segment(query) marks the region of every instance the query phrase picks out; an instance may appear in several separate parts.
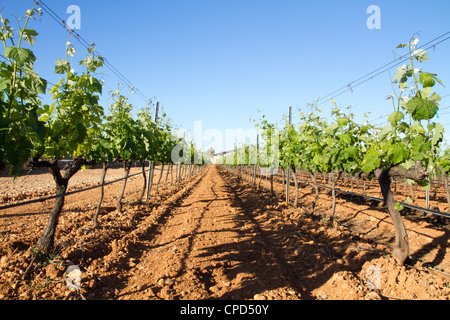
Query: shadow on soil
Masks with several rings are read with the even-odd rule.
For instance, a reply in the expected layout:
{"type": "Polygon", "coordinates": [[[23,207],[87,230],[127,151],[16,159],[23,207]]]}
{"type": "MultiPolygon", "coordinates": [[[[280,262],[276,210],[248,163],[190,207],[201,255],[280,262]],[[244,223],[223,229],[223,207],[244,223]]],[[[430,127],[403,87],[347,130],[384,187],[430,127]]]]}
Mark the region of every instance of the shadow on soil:
{"type": "MultiPolygon", "coordinates": [[[[100,241],[96,240],[94,247],[88,252],[88,256],[92,259],[107,260],[104,258],[112,253],[111,242],[115,240],[121,240],[127,244],[123,254],[113,259],[108,265],[109,274],[102,277],[103,286],[107,288],[112,288],[120,290],[126,287],[127,281],[126,272],[132,268],[129,263],[131,258],[138,262],[143,253],[150,249],[149,242],[160,234],[160,227],[164,225],[170,216],[173,209],[181,204],[182,200],[186,198],[192,191],[195,186],[202,180],[204,173],[202,173],[198,180],[190,184],[189,188],[184,190],[182,195],[178,197],[172,202],[168,201],[166,204],[157,206],[160,210],[152,211],[152,206],[148,207],[147,205],[141,207],[130,220],[133,221],[133,225],[129,225],[121,226],[119,231],[113,232],[109,237],[107,234],[108,227],[102,227],[105,235],[100,241]],[[153,216],[153,222],[145,227],[140,234],[136,234],[136,237],[127,241],[123,241],[124,236],[132,232],[138,223],[149,216],[153,216]]],[[[97,290],[91,294],[90,299],[98,300],[103,299],[116,299],[122,296],[116,296],[108,291],[97,290]]],[[[131,294],[135,292],[128,292],[126,295],[131,294]]],[[[192,179],[197,179],[197,176],[192,179]]],[[[179,192],[181,188],[176,191],[179,192]]]]}
{"type": "MultiPolygon", "coordinates": [[[[220,170],[220,174],[228,184],[227,188],[230,193],[235,195],[232,200],[233,207],[244,210],[240,218],[240,223],[252,223],[258,232],[251,234],[242,234],[244,240],[208,248],[202,255],[207,256],[220,252],[227,252],[215,261],[225,266],[230,261],[236,261],[240,262],[231,268],[227,268],[227,277],[230,281],[238,277],[241,286],[225,293],[218,299],[253,299],[255,295],[267,291],[275,292],[274,299],[283,299],[290,298],[284,294],[276,294],[277,289],[288,284],[293,290],[288,290],[293,297],[305,299],[317,299],[312,291],[318,288],[326,282],[338,271],[359,271],[364,263],[380,256],[383,253],[371,251],[353,251],[345,253],[346,249],[353,243],[352,239],[347,239],[339,235],[329,236],[326,230],[319,231],[321,226],[320,222],[310,218],[306,220],[302,218],[294,219],[283,217],[283,213],[272,208],[278,204],[277,199],[271,195],[270,191],[258,190],[224,171],[220,170]],[[335,261],[345,257],[345,263],[339,264],[335,261]]],[[[207,288],[214,285],[211,276],[203,276],[204,282],[207,288]]]]}
{"type": "MultiPolygon", "coordinates": [[[[269,190],[258,190],[223,170],[218,171],[227,184],[226,188],[234,196],[230,199],[234,208],[239,211],[236,229],[219,231],[237,231],[239,227],[249,223],[254,226],[253,231],[240,233],[236,242],[206,248],[199,254],[206,257],[221,253],[225,253],[214,261],[225,268],[227,281],[238,281],[239,286],[231,290],[225,290],[223,294],[216,295],[217,299],[253,299],[255,295],[268,291],[275,292],[287,283],[292,289],[292,296],[304,299],[318,299],[313,291],[327,282],[336,272],[343,271],[359,272],[365,263],[381,256],[383,253],[370,250],[347,250],[356,244],[354,240],[370,249],[372,241],[343,235],[337,232],[330,232],[317,218],[305,215],[299,216],[277,209],[280,201],[271,194],[269,190]],[[230,265],[230,261],[239,262],[230,265]]],[[[159,227],[165,224],[173,208],[179,205],[203,178],[199,178],[185,193],[174,202],[166,206],[155,218],[154,223],[148,226],[143,233],[139,234],[136,242],[130,242],[124,255],[112,261],[108,267],[111,272],[100,280],[108,287],[119,289],[125,288],[127,280],[123,271],[131,269],[129,258],[140,259],[142,253],[150,248],[144,244],[159,235],[159,227]]],[[[70,257],[77,261],[84,256],[101,260],[111,253],[111,241],[120,239],[134,229],[132,225],[120,227],[120,233],[104,227],[98,231],[102,234],[92,247],[86,246],[82,252],[75,253],[70,257]]],[[[215,269],[211,267],[198,271],[197,277],[208,291],[216,286],[215,269]]],[[[416,259],[439,243],[446,243],[450,238],[447,230],[442,237],[436,239],[416,254],[416,259]]],[[[96,290],[89,299],[112,299],[121,298],[113,295],[109,296],[103,290],[96,290]]],[[[135,214],[136,223],[153,213],[149,207],[135,214]]],[[[445,245],[431,264],[438,265],[445,255],[445,245]]],[[[189,235],[189,247],[198,232],[201,216],[193,233],[189,235]]],[[[184,272],[188,252],[185,253],[179,273],[184,272]]],[[[278,295],[274,299],[286,299],[286,296],[278,295]]]]}

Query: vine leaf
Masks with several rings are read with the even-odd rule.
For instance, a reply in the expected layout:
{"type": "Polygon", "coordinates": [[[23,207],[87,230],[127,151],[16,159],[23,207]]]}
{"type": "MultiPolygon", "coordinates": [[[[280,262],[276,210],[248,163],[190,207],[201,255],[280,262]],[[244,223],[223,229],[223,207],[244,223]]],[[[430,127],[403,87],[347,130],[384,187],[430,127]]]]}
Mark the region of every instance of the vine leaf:
{"type": "Polygon", "coordinates": [[[426,50],[422,49],[417,49],[413,51],[414,57],[417,61],[422,62],[429,60],[428,56],[426,52],[426,50]]]}
{"type": "Polygon", "coordinates": [[[13,59],[16,63],[20,65],[24,65],[26,63],[32,62],[36,61],[36,58],[32,51],[29,49],[13,47],[7,47],[5,50],[5,56],[10,59],[13,59]]]}
{"type": "Polygon", "coordinates": [[[435,116],[438,109],[438,104],[434,100],[424,99],[419,97],[415,97],[408,101],[406,105],[407,110],[412,116],[415,121],[421,120],[427,120],[431,119],[435,116]]]}

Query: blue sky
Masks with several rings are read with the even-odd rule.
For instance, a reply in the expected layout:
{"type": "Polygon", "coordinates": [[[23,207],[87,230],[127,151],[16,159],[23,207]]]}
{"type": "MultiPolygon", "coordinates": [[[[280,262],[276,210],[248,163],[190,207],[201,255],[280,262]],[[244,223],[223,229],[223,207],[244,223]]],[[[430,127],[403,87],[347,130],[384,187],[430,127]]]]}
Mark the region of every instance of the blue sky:
{"type": "MultiPolygon", "coordinates": [[[[420,45],[450,31],[450,0],[414,1],[345,0],[339,1],[261,0],[155,0],[151,1],[137,0],[125,1],[43,0],[59,16],[66,19],[71,15],[65,11],[71,5],[78,5],[81,11],[81,30],[76,30],[88,43],[95,42],[97,50],[147,97],[158,100],[174,125],[193,131],[195,121],[202,121],[203,132],[214,129],[225,134],[227,129],[242,129],[255,128],[249,119],[257,119],[263,114],[274,123],[280,121],[292,105],[294,122],[299,119],[299,111],[316,98],[323,97],[396,58],[394,53],[405,54],[394,48],[400,43],[407,42],[413,34],[419,33],[420,45]],[[370,5],[378,5],[381,11],[381,29],[367,29],[366,22],[370,15],[366,11],[370,5]]],[[[87,51],[48,15],[44,13],[40,22],[35,21],[30,27],[40,32],[33,50],[38,59],[36,72],[54,84],[59,78],[54,72],[54,61],[65,57],[65,44],[68,39],[77,49],[75,61],[81,60],[87,51]]],[[[375,124],[388,120],[380,117],[392,112],[392,104],[384,98],[392,93],[390,79],[395,72],[394,68],[386,72],[336,98],[338,105],[344,107],[351,105],[358,121],[368,111],[375,124]]],[[[446,87],[436,85],[435,90],[443,97],[450,94],[450,39],[428,52],[431,60],[422,64],[423,70],[437,74],[446,87]]],[[[30,0],[8,0],[2,2],[2,16],[22,15],[34,2],[30,0]]],[[[106,81],[102,103],[108,110],[108,91],[115,90],[120,79],[104,67],[98,76],[106,81]]],[[[450,108],[442,110],[439,120],[450,133],[450,108]]],[[[147,102],[135,93],[130,99],[137,110],[147,102]]],[[[225,141],[215,141],[213,147],[218,151],[231,148],[225,141]]],[[[329,116],[331,103],[323,103],[323,116],[329,116]]],[[[450,96],[442,99],[441,108],[450,107],[450,96]]],[[[202,143],[205,150],[213,141],[206,141],[202,143]]]]}

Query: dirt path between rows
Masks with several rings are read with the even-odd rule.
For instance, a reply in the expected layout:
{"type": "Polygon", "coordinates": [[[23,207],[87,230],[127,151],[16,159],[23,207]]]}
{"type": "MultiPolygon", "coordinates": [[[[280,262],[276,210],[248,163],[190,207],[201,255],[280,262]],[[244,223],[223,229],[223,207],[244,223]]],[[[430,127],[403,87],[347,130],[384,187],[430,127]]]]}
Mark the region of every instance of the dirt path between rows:
{"type": "Polygon", "coordinates": [[[276,249],[269,241],[257,224],[243,207],[232,186],[225,180],[216,167],[209,167],[207,172],[188,196],[178,205],[172,209],[166,223],[160,226],[157,236],[149,242],[148,247],[136,267],[129,271],[126,287],[117,294],[118,299],[146,299],[150,298],[173,299],[248,299],[261,297],[265,294],[282,299],[296,299],[302,296],[290,278],[289,268],[277,259],[276,249]]]}
{"type": "MultiPolygon", "coordinates": [[[[63,215],[63,223],[58,232],[57,250],[54,256],[38,258],[28,279],[21,278],[32,257],[32,247],[43,226],[30,223],[26,214],[22,216],[2,218],[0,228],[4,242],[0,246],[0,299],[104,299],[113,300],[246,299],[270,300],[323,299],[448,299],[450,295],[450,279],[447,270],[429,269],[420,260],[405,266],[397,266],[390,252],[389,242],[352,233],[352,229],[341,225],[336,229],[331,228],[321,219],[307,214],[304,207],[297,209],[287,206],[265,189],[258,190],[219,166],[209,166],[197,175],[151,199],[149,203],[138,204],[132,201],[140,182],[131,183],[125,210],[120,213],[110,209],[102,211],[100,228],[94,229],[91,224],[92,210],[83,203],[81,195],[70,203],[76,203],[77,212],[70,209],[63,215]],[[69,290],[65,282],[65,272],[70,265],[78,265],[81,270],[81,287],[79,292],[69,290]],[[4,226],[6,221],[16,228],[22,223],[26,231],[21,238],[9,236],[14,231],[4,226]]],[[[442,249],[436,249],[444,266],[448,260],[445,243],[442,249]]],[[[326,196],[322,195],[322,206],[326,196]]]]}

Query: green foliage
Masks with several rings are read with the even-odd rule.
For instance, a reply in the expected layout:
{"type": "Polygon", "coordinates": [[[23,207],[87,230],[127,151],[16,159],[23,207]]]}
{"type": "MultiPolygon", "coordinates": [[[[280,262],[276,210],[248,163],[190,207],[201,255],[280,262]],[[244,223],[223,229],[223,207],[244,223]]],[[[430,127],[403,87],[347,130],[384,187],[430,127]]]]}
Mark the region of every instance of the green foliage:
{"type": "Polygon", "coordinates": [[[437,165],[447,174],[449,174],[450,172],[450,147],[447,147],[447,148],[443,154],[438,161],[437,165]]]}
{"type": "Polygon", "coordinates": [[[388,118],[390,124],[379,130],[378,137],[370,144],[364,159],[362,169],[366,172],[371,172],[378,168],[386,168],[394,166],[401,166],[410,169],[416,161],[421,161],[423,166],[429,170],[435,166],[439,150],[439,146],[443,139],[444,128],[438,123],[430,122],[435,116],[439,108],[440,95],[432,91],[436,81],[442,85],[436,74],[427,72],[415,67],[415,63],[421,63],[429,59],[425,49],[415,49],[418,42],[418,38],[412,38],[409,43],[400,44],[397,48],[409,48],[410,64],[400,66],[394,76],[393,81],[398,86],[399,92],[391,95],[387,99],[392,99],[394,111],[388,118]],[[427,125],[422,123],[427,120],[427,125]]]}
{"type": "MultiPolygon", "coordinates": [[[[41,14],[41,9],[31,9],[26,12],[25,17],[17,19],[19,27],[17,31],[10,26],[9,20],[0,16],[0,39],[4,49],[0,56],[0,170],[10,164],[10,175],[19,176],[24,163],[29,167],[48,167],[53,176],[58,194],[62,194],[66,191],[70,178],[84,166],[94,163],[122,161],[126,169],[137,160],[145,160],[150,159],[156,162],[169,162],[172,148],[181,140],[173,137],[168,121],[162,121],[160,127],[150,121],[150,114],[142,113],[137,121],[131,114],[133,107],[119,89],[111,94],[112,102],[109,115],[105,120],[103,108],[99,103],[102,92],[103,84],[95,75],[103,65],[103,58],[96,54],[93,44],[88,48],[86,58],[78,62],[82,73],[75,72],[72,63],[75,52],[74,47],[67,41],[65,58],[55,61],[54,71],[61,78],[49,91],[52,96],[52,104],[42,105],[38,94],[46,94],[47,82],[34,72],[33,66],[37,59],[32,50],[23,45],[34,46],[38,31],[27,28],[30,20],[41,14]],[[69,156],[74,159],[63,170],[59,170],[58,161],[69,156]]],[[[49,217],[49,222],[42,237],[38,241],[38,248],[47,253],[53,245],[57,221],[64,202],[57,198],[49,217]]],[[[197,158],[198,151],[191,145],[191,151],[185,155],[189,158],[197,158]]]]}
{"type": "Polygon", "coordinates": [[[257,160],[259,166],[266,167],[271,167],[273,168],[278,167],[280,158],[280,133],[278,129],[275,124],[271,123],[262,115],[258,123],[254,120],[252,121],[255,123],[255,127],[259,129],[260,140],[258,142],[259,144],[257,152],[258,157],[257,160]]]}
{"type": "Polygon", "coordinates": [[[162,116],[158,120],[156,124],[152,118],[152,114],[149,107],[142,109],[138,111],[138,125],[141,129],[141,133],[140,133],[144,143],[145,157],[142,159],[147,159],[156,164],[165,163],[171,163],[171,153],[173,148],[179,143],[180,139],[178,139],[174,136],[172,127],[169,120],[166,118],[166,114],[162,112],[162,116]]]}
{"type": "Polygon", "coordinates": [[[360,171],[360,167],[363,142],[362,138],[361,138],[363,130],[360,129],[360,126],[353,121],[354,115],[353,113],[346,114],[335,105],[332,111],[332,114],[335,118],[335,122],[332,123],[324,133],[323,139],[326,141],[326,145],[324,146],[321,166],[324,172],[336,172],[340,171],[346,173],[353,174],[360,171]]]}
{"type": "Polygon", "coordinates": [[[35,42],[35,38],[38,34],[34,29],[26,29],[30,21],[41,13],[37,10],[32,9],[27,11],[25,17],[17,19],[19,26],[17,33],[10,25],[9,20],[0,15],[1,20],[0,27],[0,39],[4,48],[4,53],[0,56],[5,59],[0,64],[0,169],[9,164],[11,166],[10,174],[16,176],[20,175],[22,166],[36,151],[33,147],[32,139],[42,141],[46,133],[44,123],[38,120],[41,103],[38,95],[46,91],[47,81],[39,77],[33,68],[36,58],[31,49],[22,47],[24,39],[31,47],[35,42]]]}
{"type": "Polygon", "coordinates": [[[119,89],[111,93],[112,104],[110,106],[109,115],[103,128],[106,135],[106,140],[110,149],[111,155],[114,159],[121,161],[133,161],[141,159],[140,154],[143,144],[141,137],[141,133],[138,128],[136,120],[134,120],[131,113],[133,106],[128,102],[128,98],[122,95],[119,89]]]}
{"type": "MultiPolygon", "coordinates": [[[[442,124],[430,122],[436,116],[441,96],[432,90],[436,83],[442,84],[435,73],[429,73],[417,68],[415,64],[430,60],[425,50],[416,48],[419,39],[411,39],[409,43],[398,45],[399,49],[408,48],[410,56],[410,64],[400,66],[394,76],[393,81],[398,87],[399,92],[387,97],[393,101],[393,110],[388,119],[388,125],[380,128],[372,126],[365,121],[363,125],[353,122],[354,116],[351,112],[346,114],[336,106],[336,101],[332,100],[333,107],[332,112],[333,119],[330,123],[319,116],[320,110],[315,104],[308,104],[312,112],[305,114],[301,112],[301,122],[296,126],[287,124],[281,132],[279,147],[281,164],[286,168],[294,166],[312,172],[342,172],[353,174],[363,171],[372,175],[376,169],[385,169],[398,166],[408,169],[415,166],[416,161],[421,161],[426,170],[430,171],[438,165],[448,171],[450,167],[448,149],[444,156],[439,157],[444,130],[442,124]]],[[[262,135],[268,144],[269,131],[278,130],[275,125],[270,124],[263,116],[256,126],[268,132],[262,135]]]]}
{"type": "Polygon", "coordinates": [[[99,80],[93,76],[97,69],[102,67],[102,59],[94,54],[93,45],[89,48],[88,54],[84,60],[80,61],[80,65],[83,65],[85,70],[81,75],[76,74],[71,67],[68,56],[73,52],[71,44],[67,42],[66,51],[66,59],[61,59],[56,62],[55,72],[58,74],[64,74],[66,78],[61,78],[50,90],[53,102],[51,105],[45,105],[38,113],[41,121],[45,122],[46,126],[46,135],[44,141],[35,141],[36,150],[43,150],[39,153],[47,158],[59,160],[68,156],[77,157],[83,157],[90,152],[92,144],[95,144],[94,138],[101,125],[103,113],[103,108],[98,104],[102,90],[102,86],[99,80]]]}

